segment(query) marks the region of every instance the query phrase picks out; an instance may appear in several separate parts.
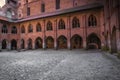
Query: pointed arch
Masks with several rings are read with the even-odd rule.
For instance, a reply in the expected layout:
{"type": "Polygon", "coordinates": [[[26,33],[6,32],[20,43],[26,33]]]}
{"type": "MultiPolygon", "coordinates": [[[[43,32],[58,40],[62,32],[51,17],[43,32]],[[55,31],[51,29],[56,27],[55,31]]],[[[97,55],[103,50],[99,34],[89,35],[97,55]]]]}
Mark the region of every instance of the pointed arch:
{"type": "Polygon", "coordinates": [[[43,43],[42,38],[38,37],[37,37],[35,41],[35,48],[38,49],[42,48],[42,41],[43,43]]]}
{"type": "Polygon", "coordinates": [[[5,38],[2,42],[2,49],[7,49],[7,40],[5,38]]]}
{"type": "Polygon", "coordinates": [[[17,34],[17,27],[15,26],[13,26],[11,30],[12,35],[13,34],[17,34]]]}
{"type": "Polygon", "coordinates": [[[3,24],[2,29],[2,33],[8,33],[8,29],[7,25],[3,24]]]}
{"type": "Polygon", "coordinates": [[[76,17],[74,17],[72,21],[72,28],[79,28],[80,27],[80,23],[78,18],[76,17]]]}
{"type": "Polygon", "coordinates": [[[21,28],[21,33],[25,33],[25,28],[23,24],[21,28]]]}
{"type": "Polygon", "coordinates": [[[14,38],[12,41],[11,39],[11,50],[16,50],[17,48],[17,42],[14,38]]]}
{"type": "Polygon", "coordinates": [[[53,22],[49,21],[47,23],[47,31],[49,31],[53,30],[52,23],[53,22]]]}
{"type": "Polygon", "coordinates": [[[79,49],[83,47],[83,42],[82,37],[77,34],[76,34],[72,36],[71,41],[71,48],[74,49],[79,49]]]}
{"type": "Polygon", "coordinates": [[[32,24],[29,24],[28,29],[28,33],[32,33],[33,32],[33,28],[32,24]]]}
{"type": "Polygon", "coordinates": [[[37,23],[36,28],[36,32],[41,32],[41,24],[39,23],[37,23]]]}
{"type": "Polygon", "coordinates": [[[65,23],[63,19],[60,19],[58,25],[58,29],[65,29],[65,23]]]}
{"type": "Polygon", "coordinates": [[[93,27],[97,26],[97,19],[94,15],[90,15],[88,19],[88,26],[92,26],[90,27],[94,26],[93,27]]]}
{"type": "Polygon", "coordinates": [[[98,34],[92,33],[87,37],[87,48],[90,49],[100,49],[101,47],[101,43],[100,38],[96,35],[98,34]]]}
{"type": "Polygon", "coordinates": [[[60,49],[66,49],[67,47],[67,38],[65,36],[61,35],[57,40],[59,50],[60,49]]]}
{"type": "Polygon", "coordinates": [[[54,39],[50,36],[49,35],[46,39],[46,42],[47,48],[54,48],[54,39]]]}

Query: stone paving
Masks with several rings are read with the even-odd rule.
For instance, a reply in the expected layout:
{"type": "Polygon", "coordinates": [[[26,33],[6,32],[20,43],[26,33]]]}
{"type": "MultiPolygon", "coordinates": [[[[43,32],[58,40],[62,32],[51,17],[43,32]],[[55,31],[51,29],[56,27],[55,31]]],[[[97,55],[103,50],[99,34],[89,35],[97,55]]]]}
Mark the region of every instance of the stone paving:
{"type": "Polygon", "coordinates": [[[71,50],[56,50],[58,51],[52,50],[45,50],[47,51],[41,50],[34,50],[32,51],[28,51],[20,52],[14,51],[4,52],[0,52],[0,80],[120,80],[120,60],[113,56],[107,53],[103,52],[99,50],[93,51],[75,50],[69,51],[71,50]]]}

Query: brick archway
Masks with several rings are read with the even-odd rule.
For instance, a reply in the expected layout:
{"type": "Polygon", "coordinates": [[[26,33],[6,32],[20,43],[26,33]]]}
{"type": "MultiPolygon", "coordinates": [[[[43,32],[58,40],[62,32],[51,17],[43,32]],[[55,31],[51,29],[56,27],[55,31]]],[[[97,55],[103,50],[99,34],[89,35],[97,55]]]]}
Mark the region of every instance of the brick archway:
{"type": "Polygon", "coordinates": [[[7,41],[4,39],[2,42],[2,49],[7,49],[7,41]]]}
{"type": "Polygon", "coordinates": [[[11,39],[11,50],[16,50],[17,48],[17,42],[14,38],[12,41],[11,39]]]}
{"type": "Polygon", "coordinates": [[[64,36],[60,36],[57,40],[59,50],[60,49],[66,49],[67,47],[67,38],[64,36]]]}
{"type": "Polygon", "coordinates": [[[71,39],[71,48],[73,49],[77,49],[82,48],[83,41],[81,37],[80,36],[76,34],[77,35],[74,35],[71,39]]]}
{"type": "Polygon", "coordinates": [[[39,36],[37,39],[36,37],[35,44],[35,48],[38,49],[42,48],[42,42],[43,42],[41,38],[39,36]]]}
{"type": "Polygon", "coordinates": [[[90,49],[100,49],[101,47],[101,42],[98,36],[94,33],[90,34],[87,38],[87,48],[90,49]]]}
{"type": "Polygon", "coordinates": [[[47,48],[54,48],[54,39],[50,36],[46,38],[46,44],[47,48]]]}

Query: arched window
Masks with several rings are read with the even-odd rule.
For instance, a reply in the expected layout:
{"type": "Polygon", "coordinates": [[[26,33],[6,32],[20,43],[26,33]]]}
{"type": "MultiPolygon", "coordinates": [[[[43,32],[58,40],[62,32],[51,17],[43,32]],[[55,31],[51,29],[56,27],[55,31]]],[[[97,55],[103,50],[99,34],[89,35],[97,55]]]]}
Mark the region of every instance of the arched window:
{"type": "Polygon", "coordinates": [[[52,28],[52,24],[49,20],[47,23],[47,31],[54,30],[52,28]]]}
{"type": "Polygon", "coordinates": [[[72,21],[72,28],[79,28],[80,26],[79,19],[75,17],[74,17],[72,21]]]}
{"type": "Polygon", "coordinates": [[[17,30],[16,26],[13,26],[11,32],[13,34],[17,34],[17,30]]]}
{"type": "Polygon", "coordinates": [[[21,33],[25,33],[25,27],[23,25],[21,28],[21,33]]]}
{"type": "Polygon", "coordinates": [[[60,29],[65,29],[65,23],[61,18],[58,25],[59,30],[60,29]]]}
{"type": "Polygon", "coordinates": [[[2,33],[8,33],[8,30],[6,25],[3,25],[2,28],[2,33]]]}
{"type": "Polygon", "coordinates": [[[97,26],[97,20],[95,16],[94,15],[90,15],[88,19],[88,26],[97,26]]]}
{"type": "Polygon", "coordinates": [[[41,25],[38,23],[36,26],[36,32],[41,32],[41,25]]]}
{"type": "Polygon", "coordinates": [[[33,31],[33,26],[30,24],[28,27],[28,33],[34,32],[33,31]]]}

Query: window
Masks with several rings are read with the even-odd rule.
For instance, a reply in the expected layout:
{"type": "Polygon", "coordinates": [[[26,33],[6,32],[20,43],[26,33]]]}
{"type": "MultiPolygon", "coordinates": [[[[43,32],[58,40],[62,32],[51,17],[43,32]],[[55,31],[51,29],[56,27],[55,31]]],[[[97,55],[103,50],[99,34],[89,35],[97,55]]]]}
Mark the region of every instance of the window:
{"type": "Polygon", "coordinates": [[[3,25],[2,28],[2,33],[8,33],[8,30],[6,25],[3,25]]]}
{"type": "Polygon", "coordinates": [[[28,28],[28,33],[34,32],[33,31],[33,26],[30,24],[28,28]]]}
{"type": "Polygon", "coordinates": [[[58,25],[59,30],[60,29],[65,29],[65,23],[61,18],[58,25]]]}
{"type": "Polygon", "coordinates": [[[60,0],[56,0],[56,9],[60,9],[60,0]]]}
{"type": "Polygon", "coordinates": [[[36,27],[36,32],[41,32],[41,25],[38,23],[36,27]]]}
{"type": "Polygon", "coordinates": [[[23,25],[21,28],[21,33],[25,33],[25,27],[23,25]]]}
{"type": "Polygon", "coordinates": [[[97,26],[97,20],[95,16],[94,15],[90,15],[88,19],[88,26],[97,26]]]}
{"type": "Polygon", "coordinates": [[[52,30],[52,24],[49,20],[47,23],[47,31],[52,30]]]}
{"type": "Polygon", "coordinates": [[[43,2],[41,5],[41,12],[45,12],[45,4],[43,2]]]}
{"type": "Polygon", "coordinates": [[[30,7],[27,7],[27,16],[31,15],[30,14],[30,7]]]}
{"type": "Polygon", "coordinates": [[[79,28],[80,26],[79,19],[75,17],[74,17],[72,21],[72,28],[79,28]]]}
{"type": "Polygon", "coordinates": [[[17,30],[16,26],[13,26],[11,32],[13,34],[17,34],[17,30]]]}

